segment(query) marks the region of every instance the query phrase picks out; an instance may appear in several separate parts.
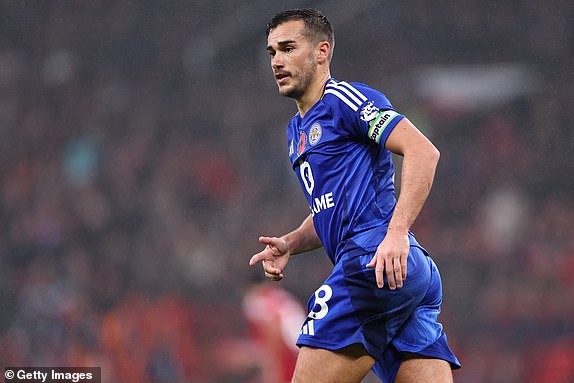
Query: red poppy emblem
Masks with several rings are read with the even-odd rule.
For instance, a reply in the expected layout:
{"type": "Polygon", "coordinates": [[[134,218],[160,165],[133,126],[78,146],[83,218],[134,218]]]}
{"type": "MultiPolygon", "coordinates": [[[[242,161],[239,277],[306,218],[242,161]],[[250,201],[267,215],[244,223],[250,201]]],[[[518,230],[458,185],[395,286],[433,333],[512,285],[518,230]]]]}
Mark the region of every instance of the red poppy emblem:
{"type": "Polygon", "coordinates": [[[305,132],[301,132],[301,133],[298,145],[298,155],[299,155],[304,151],[306,143],[306,136],[305,132]]]}

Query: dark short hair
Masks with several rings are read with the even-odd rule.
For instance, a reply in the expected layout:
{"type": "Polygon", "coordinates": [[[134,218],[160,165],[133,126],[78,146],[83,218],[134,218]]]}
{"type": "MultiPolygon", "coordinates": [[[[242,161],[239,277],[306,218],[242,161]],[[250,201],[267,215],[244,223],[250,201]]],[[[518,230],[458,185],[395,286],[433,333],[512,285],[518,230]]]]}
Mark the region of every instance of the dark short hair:
{"type": "Polygon", "coordinates": [[[281,11],[273,16],[267,25],[266,31],[266,35],[269,36],[270,31],[283,23],[290,21],[301,20],[304,22],[306,29],[305,34],[313,43],[317,43],[327,40],[333,49],[334,47],[334,30],[330,22],[322,13],[317,10],[308,8],[301,9],[292,9],[281,11]]]}

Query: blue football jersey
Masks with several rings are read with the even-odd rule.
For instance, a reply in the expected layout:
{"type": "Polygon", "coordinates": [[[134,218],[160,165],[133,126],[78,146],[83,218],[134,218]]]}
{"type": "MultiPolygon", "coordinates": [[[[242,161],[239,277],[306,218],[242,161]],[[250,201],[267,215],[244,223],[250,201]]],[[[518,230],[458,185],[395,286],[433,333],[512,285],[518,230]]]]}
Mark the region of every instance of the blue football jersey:
{"type": "Polygon", "coordinates": [[[302,117],[298,114],[293,117],[287,127],[287,135],[290,160],[308,201],[316,230],[329,257],[335,264],[350,245],[371,249],[379,245],[381,238],[372,234],[386,229],[396,205],[394,182],[394,171],[391,152],[384,148],[385,143],[392,130],[404,116],[396,112],[384,94],[363,84],[340,81],[330,78],[326,84],[323,97],[302,117]]]}

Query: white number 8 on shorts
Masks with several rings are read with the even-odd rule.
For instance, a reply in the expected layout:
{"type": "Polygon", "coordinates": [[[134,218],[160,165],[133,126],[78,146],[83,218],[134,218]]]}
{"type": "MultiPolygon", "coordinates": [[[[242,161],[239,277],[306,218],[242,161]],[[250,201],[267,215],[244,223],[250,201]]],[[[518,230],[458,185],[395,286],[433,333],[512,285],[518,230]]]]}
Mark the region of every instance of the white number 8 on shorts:
{"type": "Polygon", "coordinates": [[[332,288],[327,285],[322,285],[315,293],[315,304],[309,313],[308,317],[316,320],[324,318],[327,314],[329,310],[327,303],[331,298],[333,294],[332,288]],[[319,312],[314,310],[319,306],[319,312]]]}

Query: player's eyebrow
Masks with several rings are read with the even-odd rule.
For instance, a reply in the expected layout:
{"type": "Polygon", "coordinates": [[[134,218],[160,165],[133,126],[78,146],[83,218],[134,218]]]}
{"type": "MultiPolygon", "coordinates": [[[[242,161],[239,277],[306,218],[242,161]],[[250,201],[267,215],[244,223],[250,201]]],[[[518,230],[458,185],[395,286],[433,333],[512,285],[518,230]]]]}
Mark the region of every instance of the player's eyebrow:
{"type": "MultiPolygon", "coordinates": [[[[294,40],[286,40],[277,42],[278,47],[282,47],[292,44],[297,42],[294,40]]],[[[275,49],[270,45],[267,46],[267,51],[271,51],[275,49]]]]}

